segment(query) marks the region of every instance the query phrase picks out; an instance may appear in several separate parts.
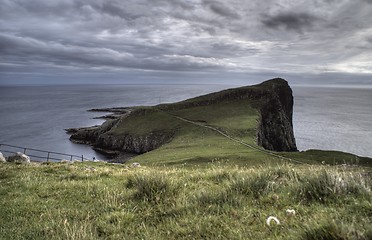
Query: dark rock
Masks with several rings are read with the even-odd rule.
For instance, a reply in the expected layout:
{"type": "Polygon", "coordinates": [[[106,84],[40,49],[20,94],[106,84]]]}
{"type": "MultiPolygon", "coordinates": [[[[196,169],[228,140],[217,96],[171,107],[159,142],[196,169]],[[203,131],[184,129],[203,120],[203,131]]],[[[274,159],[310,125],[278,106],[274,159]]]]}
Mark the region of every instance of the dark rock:
{"type": "Polygon", "coordinates": [[[137,136],[126,134],[119,137],[109,134],[105,134],[99,135],[94,144],[94,146],[98,146],[102,148],[109,148],[107,149],[122,151],[132,153],[137,153],[139,154],[151,151],[159,147],[170,140],[173,135],[172,133],[158,132],[152,132],[145,135],[141,135],[137,136]]]}
{"type": "Polygon", "coordinates": [[[282,79],[275,79],[263,83],[262,85],[266,85],[267,90],[266,99],[259,109],[260,113],[260,118],[257,130],[257,144],[267,149],[277,151],[297,151],[296,143],[294,136],[292,119],[293,113],[293,98],[292,91],[287,82],[282,79]]]}

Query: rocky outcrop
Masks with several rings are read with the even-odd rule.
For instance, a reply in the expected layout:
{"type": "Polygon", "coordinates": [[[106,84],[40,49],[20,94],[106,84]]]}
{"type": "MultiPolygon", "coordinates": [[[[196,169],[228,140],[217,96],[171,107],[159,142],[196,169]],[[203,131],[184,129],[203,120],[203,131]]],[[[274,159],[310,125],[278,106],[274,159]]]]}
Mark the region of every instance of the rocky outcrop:
{"type": "Polygon", "coordinates": [[[5,162],[6,162],[6,160],[2,153],[0,151],[0,163],[5,162]]]}
{"type": "Polygon", "coordinates": [[[143,135],[139,135],[137,136],[128,134],[120,136],[120,138],[114,135],[108,134],[103,134],[98,137],[93,145],[104,149],[108,148],[108,149],[127,152],[134,153],[139,153],[137,154],[148,152],[157,148],[167,142],[172,138],[173,134],[168,132],[153,132],[143,135]]]}
{"type": "Polygon", "coordinates": [[[27,164],[30,163],[30,157],[20,152],[15,153],[17,154],[8,157],[7,160],[8,162],[23,163],[27,164]]]}
{"type": "Polygon", "coordinates": [[[126,133],[118,135],[117,134],[113,134],[111,130],[119,126],[127,117],[136,116],[143,114],[149,110],[138,109],[134,110],[126,111],[120,118],[112,120],[112,119],[106,121],[102,126],[98,126],[75,129],[66,129],[67,133],[71,134],[70,140],[76,143],[92,145],[95,150],[112,157],[116,157],[122,152],[141,154],[155,149],[172,139],[174,133],[169,131],[152,131],[141,134],[132,134],[126,133]]]}
{"type": "Polygon", "coordinates": [[[260,113],[260,117],[257,129],[257,144],[269,150],[278,151],[297,151],[296,143],[294,136],[292,119],[293,113],[293,98],[292,91],[287,82],[282,79],[275,79],[262,83],[262,87],[266,89],[265,99],[261,104],[259,109],[260,113]]]}

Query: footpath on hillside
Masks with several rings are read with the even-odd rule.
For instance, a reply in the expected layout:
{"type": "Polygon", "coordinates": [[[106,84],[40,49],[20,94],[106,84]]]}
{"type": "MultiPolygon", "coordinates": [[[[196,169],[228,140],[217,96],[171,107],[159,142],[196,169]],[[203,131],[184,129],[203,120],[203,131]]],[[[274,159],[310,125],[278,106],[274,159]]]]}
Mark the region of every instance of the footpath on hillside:
{"type": "Polygon", "coordinates": [[[178,119],[185,122],[205,128],[209,129],[216,132],[221,135],[230,140],[235,142],[252,149],[281,159],[286,160],[297,163],[304,164],[309,164],[304,162],[296,160],[286,157],[276,154],[267,150],[261,149],[245,142],[230,135],[216,127],[198,122],[188,119],[180,117],[181,116],[171,115],[178,119]]]}

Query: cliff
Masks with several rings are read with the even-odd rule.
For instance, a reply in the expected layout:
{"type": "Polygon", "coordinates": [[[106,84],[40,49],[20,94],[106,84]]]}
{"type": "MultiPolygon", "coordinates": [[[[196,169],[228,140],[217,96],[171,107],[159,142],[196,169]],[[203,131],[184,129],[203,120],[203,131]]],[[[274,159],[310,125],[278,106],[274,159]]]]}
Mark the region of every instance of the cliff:
{"type": "Polygon", "coordinates": [[[164,104],[152,107],[138,107],[113,109],[114,115],[111,120],[107,115],[108,120],[101,126],[68,130],[72,141],[91,145],[95,148],[111,154],[120,152],[143,153],[154,150],[180,136],[184,137],[190,129],[190,124],[180,121],[178,117],[201,122],[206,125],[210,124],[226,132],[231,132],[240,137],[255,138],[256,144],[266,149],[276,151],[297,151],[293,130],[292,118],[293,110],[293,101],[292,90],[284,79],[277,78],[252,86],[230,89],[202,96],[171,104],[164,104]],[[245,121],[248,125],[240,124],[245,121]],[[255,119],[256,123],[251,120],[247,119],[255,119]]]}
{"type": "MultiPolygon", "coordinates": [[[[126,126],[128,122],[136,122],[139,117],[145,119],[157,110],[137,108],[139,109],[129,109],[121,116],[114,120],[110,119],[106,121],[103,125],[85,128],[73,129],[68,129],[67,132],[71,135],[70,140],[76,143],[91,145],[95,149],[108,155],[118,155],[122,152],[135,153],[139,154],[154,150],[170,140],[175,132],[164,129],[158,130],[154,128],[149,131],[123,131],[121,125],[126,126]]],[[[129,130],[134,130],[137,128],[135,127],[129,130]]]]}
{"type": "Polygon", "coordinates": [[[259,109],[260,115],[257,131],[257,144],[269,150],[278,151],[296,151],[297,149],[293,129],[293,124],[292,120],[293,116],[293,104],[294,104],[292,91],[287,82],[282,79],[277,79],[265,82],[261,85],[268,90],[267,92],[259,109]]]}

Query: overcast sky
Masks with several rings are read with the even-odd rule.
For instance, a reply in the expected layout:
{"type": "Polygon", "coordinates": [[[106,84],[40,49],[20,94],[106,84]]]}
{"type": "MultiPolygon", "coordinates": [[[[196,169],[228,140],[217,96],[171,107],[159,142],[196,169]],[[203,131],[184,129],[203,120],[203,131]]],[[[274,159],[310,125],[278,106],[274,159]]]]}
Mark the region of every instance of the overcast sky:
{"type": "Polygon", "coordinates": [[[244,79],[264,79],[280,76],[288,78],[292,81],[321,82],[325,83],[372,84],[372,0],[227,0],[221,1],[201,0],[23,0],[0,0],[0,84],[19,83],[73,83],[96,82],[108,83],[159,82],[232,82],[244,79]]]}

